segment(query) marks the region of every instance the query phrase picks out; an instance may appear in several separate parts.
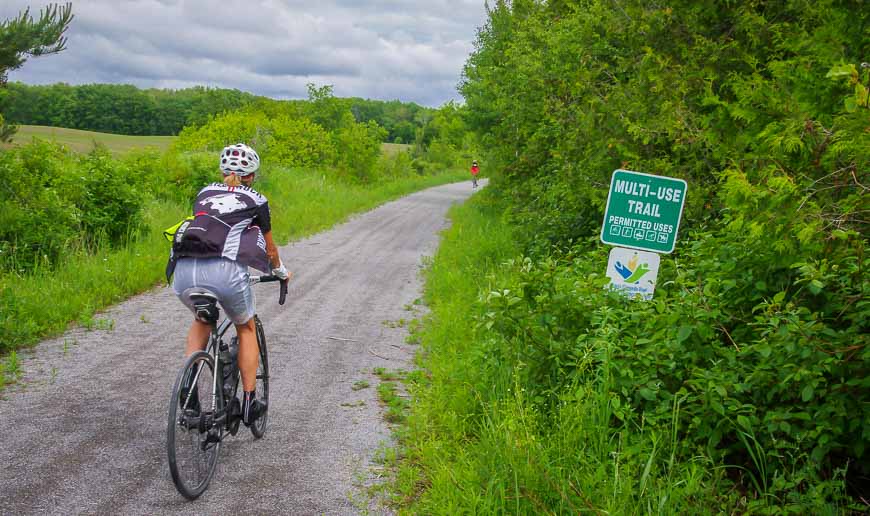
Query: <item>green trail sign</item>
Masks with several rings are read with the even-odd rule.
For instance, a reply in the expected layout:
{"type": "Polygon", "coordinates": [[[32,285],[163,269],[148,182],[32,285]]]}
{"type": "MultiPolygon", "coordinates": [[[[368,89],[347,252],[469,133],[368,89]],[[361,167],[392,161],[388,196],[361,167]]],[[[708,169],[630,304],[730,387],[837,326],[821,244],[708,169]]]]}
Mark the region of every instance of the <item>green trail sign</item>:
{"type": "Polygon", "coordinates": [[[661,253],[671,253],[675,246],[677,233],[685,200],[687,185],[684,180],[623,170],[617,170],[613,173],[600,240],[606,244],[661,253]]]}

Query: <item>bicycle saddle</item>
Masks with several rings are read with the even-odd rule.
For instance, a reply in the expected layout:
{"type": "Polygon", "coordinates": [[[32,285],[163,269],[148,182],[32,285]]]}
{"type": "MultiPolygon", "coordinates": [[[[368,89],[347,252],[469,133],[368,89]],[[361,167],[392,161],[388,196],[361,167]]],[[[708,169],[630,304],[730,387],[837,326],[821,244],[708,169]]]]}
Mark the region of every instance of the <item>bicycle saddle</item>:
{"type": "Polygon", "coordinates": [[[219,319],[220,312],[217,303],[217,298],[213,293],[206,291],[197,291],[189,293],[189,296],[193,303],[197,320],[210,324],[216,324],[219,319]]]}

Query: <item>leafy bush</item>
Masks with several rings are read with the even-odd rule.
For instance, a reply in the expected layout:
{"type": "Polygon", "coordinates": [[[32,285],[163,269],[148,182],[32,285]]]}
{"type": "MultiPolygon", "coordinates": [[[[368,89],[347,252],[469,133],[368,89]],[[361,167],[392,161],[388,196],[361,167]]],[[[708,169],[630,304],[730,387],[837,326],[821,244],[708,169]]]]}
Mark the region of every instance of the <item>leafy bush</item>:
{"type": "Polygon", "coordinates": [[[36,142],[15,152],[0,152],[0,174],[4,179],[4,185],[0,192],[0,265],[4,270],[20,271],[55,261],[78,232],[80,213],[78,209],[59,187],[61,177],[69,160],[57,147],[45,142],[36,142]]]}
{"type": "Polygon", "coordinates": [[[344,117],[340,126],[333,134],[333,139],[335,146],[339,151],[337,156],[336,165],[340,172],[358,181],[367,182],[374,180],[377,172],[375,165],[381,155],[381,144],[386,136],[386,131],[372,121],[364,124],[356,123],[349,111],[344,117]]]}
{"type": "Polygon", "coordinates": [[[162,152],[152,149],[145,149],[131,152],[121,158],[122,163],[147,186],[147,191],[155,198],[186,203],[190,202],[199,190],[205,185],[219,179],[218,156],[217,152],[162,152]]]}
{"type": "Polygon", "coordinates": [[[102,240],[111,243],[121,242],[129,232],[138,227],[144,199],[141,176],[131,173],[127,167],[110,157],[107,151],[100,148],[85,156],[77,156],[56,145],[38,140],[22,148],[0,153],[0,169],[5,179],[0,195],[0,263],[5,270],[21,271],[55,264],[70,246],[90,245],[102,240]]]}
{"type": "Polygon", "coordinates": [[[141,217],[145,197],[142,192],[143,176],[130,170],[124,164],[113,159],[105,149],[97,149],[89,154],[78,158],[76,171],[79,175],[65,178],[65,189],[80,212],[80,229],[90,239],[106,238],[111,242],[119,242],[131,231],[138,229],[141,225],[141,217]]]}
{"type": "Polygon", "coordinates": [[[328,133],[318,125],[306,118],[293,119],[285,116],[274,120],[270,130],[264,142],[266,151],[265,158],[276,164],[293,167],[315,167],[333,163],[335,159],[336,151],[335,143],[331,141],[328,133]]]}
{"type": "Polygon", "coordinates": [[[201,126],[187,126],[179,133],[178,138],[173,146],[178,151],[196,152],[209,151],[218,152],[228,145],[240,142],[250,142],[254,140],[261,140],[270,129],[272,124],[265,114],[261,112],[250,112],[246,110],[240,110],[220,114],[211,118],[201,126]]]}
{"type": "Polygon", "coordinates": [[[244,110],[217,116],[201,127],[183,129],[175,146],[176,150],[185,151],[203,150],[218,151],[229,142],[248,142],[254,145],[265,164],[295,167],[318,166],[336,167],[344,175],[360,180],[370,180],[376,172],[375,165],[381,152],[381,143],[386,134],[374,121],[362,124],[356,122],[349,111],[345,113],[339,126],[331,133],[309,119],[298,115],[294,116],[274,110],[271,117],[262,111],[244,110]]]}

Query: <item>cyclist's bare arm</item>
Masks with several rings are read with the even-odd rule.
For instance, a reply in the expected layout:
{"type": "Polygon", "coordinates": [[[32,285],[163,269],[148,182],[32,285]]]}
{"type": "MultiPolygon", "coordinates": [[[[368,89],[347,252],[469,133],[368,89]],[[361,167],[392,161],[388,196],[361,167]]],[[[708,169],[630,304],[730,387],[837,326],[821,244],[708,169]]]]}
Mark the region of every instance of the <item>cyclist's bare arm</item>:
{"type": "Polygon", "coordinates": [[[274,242],[272,235],[271,230],[264,233],[264,237],[266,244],[266,252],[270,262],[271,266],[275,268],[279,267],[280,263],[280,259],[277,247],[274,242]]]}

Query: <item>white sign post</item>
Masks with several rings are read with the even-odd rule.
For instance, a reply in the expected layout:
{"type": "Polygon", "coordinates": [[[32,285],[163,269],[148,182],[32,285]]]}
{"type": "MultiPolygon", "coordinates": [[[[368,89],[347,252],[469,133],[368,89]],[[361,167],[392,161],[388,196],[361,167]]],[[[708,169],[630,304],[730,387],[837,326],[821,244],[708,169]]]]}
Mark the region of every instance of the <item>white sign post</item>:
{"type": "Polygon", "coordinates": [[[611,280],[610,288],[621,292],[628,297],[640,296],[643,300],[652,300],[654,292],[661,257],[655,253],[618,247],[614,247],[610,252],[607,270],[607,275],[611,280]]]}

